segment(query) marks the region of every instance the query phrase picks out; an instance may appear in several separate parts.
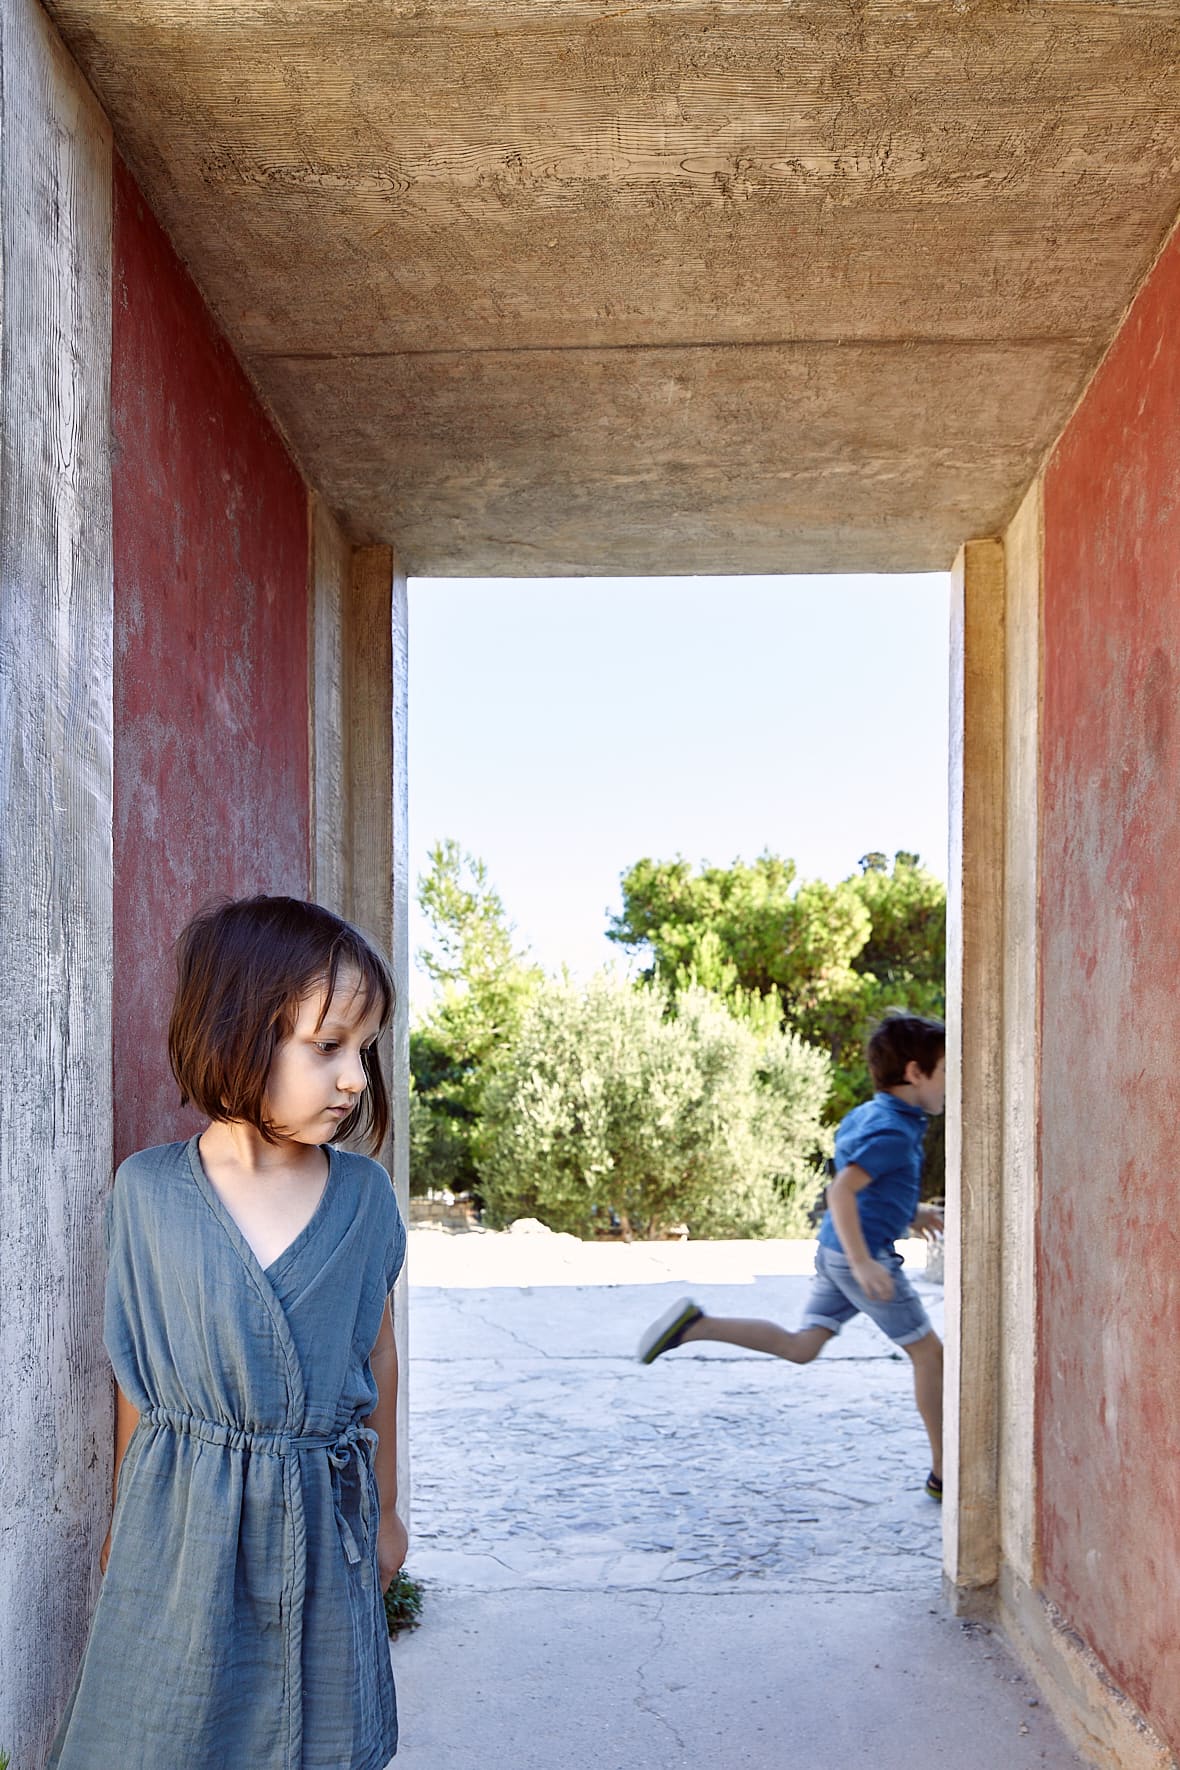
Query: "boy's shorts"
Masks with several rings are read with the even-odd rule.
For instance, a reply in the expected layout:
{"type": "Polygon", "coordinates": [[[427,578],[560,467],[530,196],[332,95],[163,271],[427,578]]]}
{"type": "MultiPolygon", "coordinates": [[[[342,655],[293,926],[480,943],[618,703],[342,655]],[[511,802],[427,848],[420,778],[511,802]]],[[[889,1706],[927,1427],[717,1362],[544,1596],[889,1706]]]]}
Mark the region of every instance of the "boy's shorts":
{"type": "Polygon", "coordinates": [[[835,1334],[858,1313],[864,1313],[898,1346],[907,1346],[917,1342],[933,1331],[922,1302],[904,1272],[902,1257],[892,1248],[884,1249],[875,1258],[893,1276],[894,1294],[889,1302],[881,1302],[867,1296],[853,1276],[848,1259],[844,1254],[820,1243],[816,1252],[816,1274],[802,1321],[802,1327],[823,1327],[835,1334]]]}

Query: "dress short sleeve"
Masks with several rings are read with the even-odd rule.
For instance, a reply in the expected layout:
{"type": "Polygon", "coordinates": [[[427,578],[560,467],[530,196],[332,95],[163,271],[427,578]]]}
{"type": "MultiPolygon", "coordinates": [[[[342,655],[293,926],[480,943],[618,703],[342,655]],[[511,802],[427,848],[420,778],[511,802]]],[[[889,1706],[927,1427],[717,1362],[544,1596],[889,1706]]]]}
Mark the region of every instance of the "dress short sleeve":
{"type": "Polygon", "coordinates": [[[386,1218],[385,1289],[387,1294],[392,1291],[404,1265],[407,1245],[407,1233],[391,1182],[389,1183],[386,1204],[386,1218]]]}

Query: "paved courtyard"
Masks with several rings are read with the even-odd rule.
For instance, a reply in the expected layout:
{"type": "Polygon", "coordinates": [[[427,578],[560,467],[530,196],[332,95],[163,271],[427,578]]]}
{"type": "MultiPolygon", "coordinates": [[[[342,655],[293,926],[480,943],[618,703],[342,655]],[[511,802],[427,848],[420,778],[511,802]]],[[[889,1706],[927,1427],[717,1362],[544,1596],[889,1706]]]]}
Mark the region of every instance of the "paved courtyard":
{"type": "MultiPolygon", "coordinates": [[[[679,1294],[694,1294],[713,1312],[797,1320],[809,1280],[810,1243],[590,1244],[547,1234],[476,1235],[420,1229],[411,1234],[412,1573],[427,1585],[426,1622],[395,1646],[407,1770],[583,1766],[631,1770],[704,1763],[726,1770],[852,1770],[938,1763],[940,1770],[1062,1770],[1077,1763],[997,1636],[947,1617],[940,1596],[939,1510],[921,1491],[929,1459],[912,1401],[909,1364],[867,1323],[857,1322],[805,1370],[723,1346],[680,1349],[645,1371],[633,1358],[638,1332],[679,1294]]],[[[935,1325],[941,1326],[941,1289],[925,1281],[920,1244],[909,1255],[935,1325]]]]}

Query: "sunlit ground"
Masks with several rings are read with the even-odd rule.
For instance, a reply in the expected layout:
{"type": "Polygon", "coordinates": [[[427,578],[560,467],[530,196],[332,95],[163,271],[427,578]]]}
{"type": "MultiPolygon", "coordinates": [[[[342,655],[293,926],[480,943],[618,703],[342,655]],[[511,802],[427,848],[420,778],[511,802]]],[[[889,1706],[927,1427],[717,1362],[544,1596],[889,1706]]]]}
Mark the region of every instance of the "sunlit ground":
{"type": "MultiPolygon", "coordinates": [[[[712,1285],[752,1285],[760,1278],[809,1276],[813,1270],[816,1243],[810,1240],[721,1241],[589,1242],[537,1228],[504,1232],[454,1232],[420,1225],[410,1233],[409,1279],[412,1287],[476,1288],[561,1286],[712,1285]]],[[[899,1243],[908,1270],[925,1272],[928,1247],[920,1238],[899,1243]]]]}

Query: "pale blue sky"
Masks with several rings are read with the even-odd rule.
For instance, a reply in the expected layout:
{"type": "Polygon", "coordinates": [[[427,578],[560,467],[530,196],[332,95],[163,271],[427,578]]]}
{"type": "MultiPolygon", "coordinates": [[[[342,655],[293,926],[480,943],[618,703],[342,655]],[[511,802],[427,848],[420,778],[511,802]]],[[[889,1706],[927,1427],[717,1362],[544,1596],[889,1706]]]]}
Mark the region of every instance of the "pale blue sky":
{"type": "MultiPolygon", "coordinates": [[[[802,877],[844,878],[869,849],[914,849],[939,877],[946,873],[947,628],[949,579],[934,574],[908,577],[704,578],[605,580],[410,580],[410,829],[412,886],[435,839],[450,835],[486,861],[520,938],[546,967],[585,974],[619,954],[605,938],[608,913],[620,907],[619,874],[643,855],[724,864],[769,849],[795,859],[802,877]]],[[[412,951],[427,937],[415,903],[411,927],[412,951]]],[[[419,975],[412,993],[418,1002],[430,995],[419,975]]]]}

